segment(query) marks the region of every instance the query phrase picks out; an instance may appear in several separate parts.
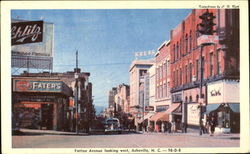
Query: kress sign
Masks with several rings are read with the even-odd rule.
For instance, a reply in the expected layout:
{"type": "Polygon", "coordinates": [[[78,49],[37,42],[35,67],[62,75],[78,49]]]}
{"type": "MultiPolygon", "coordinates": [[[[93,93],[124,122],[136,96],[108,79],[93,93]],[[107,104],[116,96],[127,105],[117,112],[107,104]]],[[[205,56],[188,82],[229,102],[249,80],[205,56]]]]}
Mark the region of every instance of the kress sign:
{"type": "Polygon", "coordinates": [[[43,40],[43,21],[29,21],[27,22],[22,22],[12,23],[11,26],[11,43],[12,45],[16,45],[30,43],[42,42],[43,40]]]}

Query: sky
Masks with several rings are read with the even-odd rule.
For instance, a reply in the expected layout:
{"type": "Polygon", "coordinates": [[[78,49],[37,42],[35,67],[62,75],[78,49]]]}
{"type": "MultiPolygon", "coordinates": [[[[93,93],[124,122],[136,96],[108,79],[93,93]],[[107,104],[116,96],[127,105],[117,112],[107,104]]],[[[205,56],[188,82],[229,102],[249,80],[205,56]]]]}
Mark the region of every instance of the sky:
{"type": "Polygon", "coordinates": [[[192,11],[189,9],[118,9],[94,10],[87,9],[83,10],[11,10],[11,19],[32,20],[43,20],[54,24],[54,49],[53,72],[61,72],[72,71],[75,67],[75,54],[78,49],[79,61],[79,67],[82,71],[90,73],[90,81],[93,85],[94,106],[100,106],[107,107],[108,103],[108,91],[122,83],[129,84],[129,68],[131,63],[135,58],[135,52],[148,51],[157,51],[157,50],[163,42],[169,40],[170,36],[170,31],[182,22],[181,21],[192,11]]]}

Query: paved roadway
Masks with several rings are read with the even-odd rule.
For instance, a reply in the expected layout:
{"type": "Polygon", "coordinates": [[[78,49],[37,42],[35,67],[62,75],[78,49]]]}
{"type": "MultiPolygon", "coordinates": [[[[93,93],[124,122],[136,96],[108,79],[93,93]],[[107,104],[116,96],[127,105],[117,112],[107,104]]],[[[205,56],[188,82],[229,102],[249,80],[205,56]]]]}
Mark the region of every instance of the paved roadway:
{"type": "Polygon", "coordinates": [[[16,136],[12,136],[12,147],[15,148],[150,148],[183,147],[183,148],[188,147],[239,147],[240,143],[239,135],[217,135],[213,136],[205,135],[200,136],[197,134],[174,134],[152,133],[144,133],[140,134],[133,133],[129,134],[123,134],[101,135],[87,135],[83,136],[69,135],[55,135],[51,134],[43,135],[30,135],[16,136]]]}

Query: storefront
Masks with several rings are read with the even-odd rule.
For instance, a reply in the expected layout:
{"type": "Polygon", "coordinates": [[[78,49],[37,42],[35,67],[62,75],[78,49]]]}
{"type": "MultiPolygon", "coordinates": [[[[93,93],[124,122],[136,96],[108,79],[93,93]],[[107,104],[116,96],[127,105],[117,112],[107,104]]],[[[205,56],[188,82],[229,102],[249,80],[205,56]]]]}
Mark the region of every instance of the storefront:
{"type": "Polygon", "coordinates": [[[239,133],[240,131],[240,111],[239,90],[239,82],[234,80],[221,80],[223,81],[219,81],[212,83],[208,84],[208,89],[207,93],[208,97],[208,103],[206,109],[206,114],[208,117],[215,116],[217,121],[217,127],[215,128],[215,132],[232,133],[239,133]]]}
{"type": "Polygon", "coordinates": [[[13,127],[26,128],[38,129],[55,130],[68,130],[70,121],[69,117],[70,113],[69,106],[69,98],[72,94],[71,89],[63,82],[59,80],[54,79],[36,78],[22,77],[24,78],[18,77],[14,77],[12,80],[12,87],[13,85],[12,94],[12,117],[13,127]]]}

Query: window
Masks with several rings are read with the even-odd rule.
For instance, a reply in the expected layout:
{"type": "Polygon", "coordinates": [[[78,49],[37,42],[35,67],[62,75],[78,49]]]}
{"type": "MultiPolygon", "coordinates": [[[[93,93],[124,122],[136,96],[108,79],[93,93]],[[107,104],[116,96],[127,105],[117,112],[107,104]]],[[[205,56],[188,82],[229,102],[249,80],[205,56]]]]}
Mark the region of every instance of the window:
{"type": "Polygon", "coordinates": [[[167,97],[170,97],[170,82],[168,82],[167,85],[167,97]]]}
{"type": "Polygon", "coordinates": [[[168,59],[167,64],[167,75],[171,74],[170,73],[170,61],[168,59]]]}
{"type": "Polygon", "coordinates": [[[180,85],[182,85],[182,71],[180,67],[180,85]]]}
{"type": "Polygon", "coordinates": [[[199,60],[197,58],[196,63],[196,80],[198,80],[199,74],[199,60]]]}
{"type": "Polygon", "coordinates": [[[180,48],[179,46],[180,53],[180,58],[182,55],[182,42],[181,41],[183,40],[180,40],[180,48]]]}
{"type": "Polygon", "coordinates": [[[187,84],[188,82],[188,74],[187,76],[188,72],[188,66],[186,64],[185,69],[186,69],[185,72],[185,80],[187,84]]]}
{"type": "Polygon", "coordinates": [[[179,85],[178,78],[178,69],[176,72],[176,79],[177,85],[179,85]]]}
{"type": "Polygon", "coordinates": [[[213,76],[213,53],[210,53],[210,76],[213,76]]]}
{"type": "Polygon", "coordinates": [[[177,41],[176,53],[177,51],[177,59],[179,59],[179,43],[177,41]]]}
{"type": "Polygon", "coordinates": [[[201,66],[201,79],[204,79],[204,57],[202,57],[202,59],[201,63],[202,61],[201,66]]]}
{"type": "Polygon", "coordinates": [[[219,71],[221,71],[220,66],[221,68],[220,64],[221,66],[220,57],[220,50],[217,50],[216,60],[217,62],[217,74],[218,74],[222,73],[219,71]]]}
{"type": "Polygon", "coordinates": [[[163,78],[167,77],[166,76],[166,63],[164,63],[163,66],[163,78]]]}
{"type": "Polygon", "coordinates": [[[176,58],[175,55],[175,46],[174,44],[173,51],[173,55],[174,59],[173,57],[175,63],[176,58]]]}
{"type": "Polygon", "coordinates": [[[190,82],[192,82],[192,64],[191,62],[189,67],[190,77],[190,82]]]}
{"type": "Polygon", "coordinates": [[[175,72],[174,70],[172,76],[173,82],[173,86],[175,86],[175,72]]]}
{"type": "Polygon", "coordinates": [[[185,53],[188,53],[188,35],[186,34],[185,42],[186,48],[185,53]]]}
{"type": "Polygon", "coordinates": [[[190,50],[191,53],[192,49],[192,31],[190,31],[190,36],[189,43],[190,45],[189,44],[190,50]]]}
{"type": "Polygon", "coordinates": [[[166,97],[167,93],[166,89],[167,90],[166,82],[165,84],[164,82],[163,91],[163,97],[166,97]]]}

